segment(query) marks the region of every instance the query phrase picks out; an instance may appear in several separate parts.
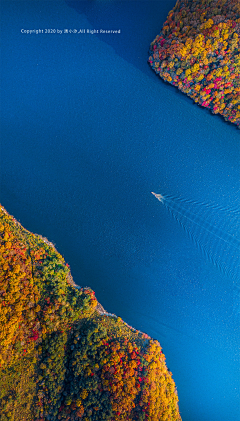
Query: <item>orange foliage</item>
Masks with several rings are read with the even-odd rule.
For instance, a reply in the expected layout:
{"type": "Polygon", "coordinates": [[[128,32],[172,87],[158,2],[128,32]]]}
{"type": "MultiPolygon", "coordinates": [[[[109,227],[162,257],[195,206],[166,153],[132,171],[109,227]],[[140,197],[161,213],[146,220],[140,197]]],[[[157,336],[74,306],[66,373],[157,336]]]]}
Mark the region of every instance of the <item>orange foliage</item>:
{"type": "Polygon", "coordinates": [[[94,292],[89,288],[76,289],[71,284],[69,265],[65,264],[64,259],[48,241],[26,230],[1,207],[0,214],[0,373],[1,380],[0,411],[4,419],[8,419],[8,413],[26,421],[65,420],[71,419],[121,421],[162,421],[166,420],[181,421],[174,381],[167,369],[160,345],[157,341],[153,341],[145,334],[139,334],[126,326],[120,318],[101,315],[95,310],[98,303],[94,292]],[[19,375],[29,393],[19,392],[19,375]]]}
{"type": "Polygon", "coordinates": [[[176,86],[201,105],[211,109],[213,113],[220,113],[224,118],[240,127],[240,98],[239,94],[240,82],[240,8],[238,0],[186,0],[177,2],[174,8],[169,14],[161,32],[151,44],[149,62],[153,69],[165,80],[176,86]],[[220,107],[214,99],[214,93],[218,93],[223,101],[220,107]]]}

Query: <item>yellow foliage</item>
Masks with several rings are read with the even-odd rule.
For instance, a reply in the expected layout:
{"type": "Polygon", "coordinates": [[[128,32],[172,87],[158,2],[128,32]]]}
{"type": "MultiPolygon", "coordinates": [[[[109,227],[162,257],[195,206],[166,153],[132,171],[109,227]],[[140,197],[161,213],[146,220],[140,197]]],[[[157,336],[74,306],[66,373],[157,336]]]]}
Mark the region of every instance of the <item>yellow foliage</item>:
{"type": "Polygon", "coordinates": [[[183,69],[179,68],[178,68],[176,72],[177,75],[180,75],[183,71],[183,69]]]}
{"type": "Polygon", "coordinates": [[[81,392],[80,396],[82,400],[83,398],[83,400],[87,398],[88,394],[87,390],[85,389],[81,392]]]}

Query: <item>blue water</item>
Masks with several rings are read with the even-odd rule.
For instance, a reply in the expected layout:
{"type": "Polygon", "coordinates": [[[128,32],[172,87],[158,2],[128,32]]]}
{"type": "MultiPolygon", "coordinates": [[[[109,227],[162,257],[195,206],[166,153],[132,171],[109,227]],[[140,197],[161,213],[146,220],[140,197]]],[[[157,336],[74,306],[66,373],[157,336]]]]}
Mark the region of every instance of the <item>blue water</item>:
{"type": "Polygon", "coordinates": [[[239,312],[240,290],[239,282],[225,276],[204,256],[166,209],[151,195],[151,191],[232,208],[239,208],[240,172],[240,132],[231,124],[192,103],[190,99],[158,78],[147,64],[149,45],[159,31],[174,1],[87,1],[9,1],[1,1],[3,52],[2,87],[1,204],[29,230],[41,234],[54,243],[70,265],[76,284],[92,286],[99,300],[108,311],[120,315],[126,322],[159,340],[178,389],[180,409],[183,421],[239,421],[240,376],[239,345],[239,312]],[[121,34],[114,35],[68,34],[22,34],[21,29],[121,29],[121,34]]]}
{"type": "Polygon", "coordinates": [[[193,242],[210,262],[220,270],[224,274],[232,278],[237,285],[240,278],[240,212],[230,208],[229,209],[204,203],[200,203],[176,197],[162,195],[158,195],[153,192],[154,196],[164,205],[171,215],[181,226],[189,236],[193,242]]]}

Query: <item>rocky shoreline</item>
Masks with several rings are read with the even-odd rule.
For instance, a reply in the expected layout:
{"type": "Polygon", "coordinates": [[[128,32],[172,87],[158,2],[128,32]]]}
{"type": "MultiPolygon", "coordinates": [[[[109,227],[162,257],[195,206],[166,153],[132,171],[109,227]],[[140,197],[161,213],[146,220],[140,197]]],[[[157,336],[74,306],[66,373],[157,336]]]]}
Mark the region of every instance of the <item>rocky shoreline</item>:
{"type": "MultiPolygon", "coordinates": [[[[117,318],[119,317],[117,315],[112,313],[108,313],[100,303],[101,302],[97,302],[97,305],[95,309],[100,315],[117,318]]],[[[74,287],[83,291],[86,289],[88,289],[86,286],[86,288],[79,286],[75,283],[71,274],[69,270],[69,273],[67,279],[70,285],[71,285],[74,287]]],[[[144,337],[148,340],[152,339],[151,338],[150,336],[145,333],[138,330],[128,324],[124,321],[122,320],[123,323],[133,331],[140,334],[144,335],[144,337]]]]}
{"type": "MultiPolygon", "coordinates": [[[[100,315],[117,318],[120,317],[115,314],[111,313],[108,313],[101,304],[97,301],[97,305],[95,309],[100,315]]],[[[89,287],[84,287],[80,286],[75,283],[71,274],[70,268],[69,267],[69,272],[67,276],[67,282],[72,286],[77,289],[84,291],[89,289],[89,287]]],[[[152,338],[144,332],[141,331],[136,329],[121,319],[124,324],[134,332],[142,335],[146,338],[147,342],[152,338]]],[[[56,253],[58,253],[58,252],[54,244],[47,239],[47,238],[42,236],[38,234],[33,235],[38,237],[43,241],[50,247],[53,248],[56,253]]],[[[17,224],[22,230],[22,224],[13,217],[12,218],[12,219],[16,225],[17,224]]],[[[7,215],[8,215],[8,213],[3,206],[1,206],[1,210],[7,215]]],[[[28,232],[31,236],[33,234],[32,233],[24,228],[24,231],[28,232]]]]}

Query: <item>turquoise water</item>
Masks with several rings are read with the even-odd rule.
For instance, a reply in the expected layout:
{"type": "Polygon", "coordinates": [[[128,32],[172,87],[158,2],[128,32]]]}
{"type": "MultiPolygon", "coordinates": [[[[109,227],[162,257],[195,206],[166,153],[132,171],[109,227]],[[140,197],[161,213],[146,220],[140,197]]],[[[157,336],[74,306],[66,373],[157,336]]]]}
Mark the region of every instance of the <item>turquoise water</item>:
{"type": "MultiPolygon", "coordinates": [[[[211,263],[166,209],[156,200],[151,191],[198,202],[205,202],[228,209],[239,208],[240,141],[238,129],[199,107],[176,89],[160,80],[147,64],[149,45],[159,31],[174,1],[127,2],[2,1],[3,63],[2,84],[1,204],[29,230],[44,235],[55,244],[70,265],[76,284],[91,286],[107,311],[120,315],[126,322],[159,340],[178,389],[182,421],[239,421],[239,310],[240,292],[239,281],[227,276],[211,263]],[[121,34],[22,34],[20,29],[42,29],[72,29],[121,29],[121,34]]],[[[226,221],[216,219],[220,228],[226,221]]]]}

